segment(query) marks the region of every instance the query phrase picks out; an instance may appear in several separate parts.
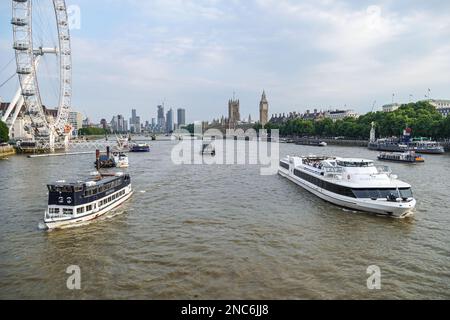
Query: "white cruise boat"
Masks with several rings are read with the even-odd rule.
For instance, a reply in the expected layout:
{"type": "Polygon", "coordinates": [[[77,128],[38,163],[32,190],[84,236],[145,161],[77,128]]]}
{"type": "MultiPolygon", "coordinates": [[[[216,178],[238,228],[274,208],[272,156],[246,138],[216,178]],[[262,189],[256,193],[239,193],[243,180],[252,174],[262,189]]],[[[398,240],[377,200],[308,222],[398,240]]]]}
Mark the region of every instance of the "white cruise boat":
{"type": "Polygon", "coordinates": [[[44,221],[45,228],[50,229],[61,229],[76,225],[81,224],[94,219],[106,213],[120,205],[131,197],[133,193],[130,176],[121,172],[108,175],[96,173],[95,177],[90,178],[86,181],[79,181],[71,183],[64,181],[59,181],[53,184],[48,185],[49,196],[48,201],[48,208],[45,212],[44,221]]]}
{"type": "Polygon", "coordinates": [[[397,176],[393,175],[388,167],[375,166],[373,160],[309,156],[305,157],[293,156],[288,156],[280,161],[279,174],[295,183],[324,200],[339,206],[350,209],[401,218],[412,216],[416,203],[410,185],[399,180],[397,176]]]}
{"type": "Polygon", "coordinates": [[[113,155],[114,162],[116,167],[119,168],[128,168],[129,166],[129,162],[128,157],[125,153],[119,152],[114,152],[113,155]]]}

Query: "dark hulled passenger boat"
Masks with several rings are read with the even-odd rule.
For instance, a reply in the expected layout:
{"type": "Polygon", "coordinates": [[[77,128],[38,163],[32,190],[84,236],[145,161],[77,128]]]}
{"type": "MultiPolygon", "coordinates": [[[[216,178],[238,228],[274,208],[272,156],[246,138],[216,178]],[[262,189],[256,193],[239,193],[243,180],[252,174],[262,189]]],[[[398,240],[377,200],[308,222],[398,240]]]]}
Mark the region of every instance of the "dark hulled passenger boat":
{"type": "Polygon", "coordinates": [[[135,144],[131,146],[130,151],[131,152],[150,152],[150,146],[147,144],[135,144]]]}
{"type": "Polygon", "coordinates": [[[91,178],[84,181],[71,182],[61,181],[48,185],[49,196],[48,201],[48,208],[45,213],[44,220],[45,227],[49,229],[59,229],[83,223],[94,219],[101,216],[120,205],[131,197],[133,193],[130,176],[121,172],[108,175],[101,175],[97,173],[91,178]]]}

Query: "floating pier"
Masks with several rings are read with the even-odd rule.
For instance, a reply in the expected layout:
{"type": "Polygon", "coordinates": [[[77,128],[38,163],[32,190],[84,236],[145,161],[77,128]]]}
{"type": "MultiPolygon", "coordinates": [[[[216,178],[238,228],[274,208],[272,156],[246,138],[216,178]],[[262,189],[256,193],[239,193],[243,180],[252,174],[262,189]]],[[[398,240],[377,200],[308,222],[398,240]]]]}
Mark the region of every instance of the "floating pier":
{"type": "Polygon", "coordinates": [[[88,151],[84,152],[70,152],[60,153],[42,154],[32,155],[28,155],[28,158],[43,158],[48,157],[65,156],[69,156],[87,154],[95,154],[95,151],[88,151]]]}

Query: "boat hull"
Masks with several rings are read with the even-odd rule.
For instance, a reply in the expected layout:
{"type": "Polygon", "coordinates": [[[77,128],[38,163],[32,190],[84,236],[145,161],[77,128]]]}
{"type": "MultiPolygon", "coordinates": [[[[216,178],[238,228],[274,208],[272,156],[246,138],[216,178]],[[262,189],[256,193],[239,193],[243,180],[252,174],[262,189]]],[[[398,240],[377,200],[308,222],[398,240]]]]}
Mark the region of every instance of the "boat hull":
{"type": "Polygon", "coordinates": [[[295,143],[295,144],[299,145],[312,146],[321,147],[325,147],[329,144],[325,143],[327,142],[319,141],[301,140],[296,142],[295,143]]]}
{"type": "Polygon", "coordinates": [[[416,151],[415,152],[423,154],[429,154],[440,155],[445,153],[445,150],[440,148],[434,149],[424,149],[416,148],[412,150],[416,151]]]}
{"type": "Polygon", "coordinates": [[[409,146],[403,147],[399,145],[395,144],[385,144],[369,143],[368,148],[368,149],[376,151],[395,152],[406,152],[409,150],[411,150],[421,154],[435,154],[437,155],[446,153],[444,152],[446,151],[442,148],[424,148],[409,146]]]}
{"type": "Polygon", "coordinates": [[[115,166],[118,168],[128,168],[129,166],[129,164],[127,163],[125,164],[119,164],[115,166]]]}
{"type": "Polygon", "coordinates": [[[390,159],[378,158],[379,161],[393,162],[404,163],[418,163],[418,161],[410,160],[402,160],[390,159]]]}
{"type": "Polygon", "coordinates": [[[408,148],[401,147],[397,145],[383,145],[369,144],[368,149],[376,151],[398,152],[404,152],[408,151],[408,148]]]}
{"type": "Polygon", "coordinates": [[[87,215],[80,217],[76,217],[68,219],[45,219],[44,222],[45,227],[49,230],[58,229],[63,229],[80,225],[95,219],[102,216],[108,212],[116,208],[125,202],[130,199],[134,192],[131,190],[131,186],[129,186],[129,192],[127,193],[121,198],[114,202],[109,206],[87,215]]]}
{"type": "Polygon", "coordinates": [[[344,208],[357,211],[373,213],[380,215],[399,218],[404,218],[412,216],[416,204],[415,200],[400,205],[398,203],[381,200],[361,199],[357,199],[343,196],[331,193],[291,175],[288,170],[280,168],[278,172],[280,176],[284,177],[325,201],[344,208]]]}

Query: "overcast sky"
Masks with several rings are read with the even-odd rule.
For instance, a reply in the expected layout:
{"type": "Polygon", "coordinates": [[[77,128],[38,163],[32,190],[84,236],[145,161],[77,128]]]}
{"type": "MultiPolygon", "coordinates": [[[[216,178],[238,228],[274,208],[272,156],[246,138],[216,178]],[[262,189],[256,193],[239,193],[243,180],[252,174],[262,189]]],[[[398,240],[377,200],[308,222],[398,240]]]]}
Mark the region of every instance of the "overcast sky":
{"type": "MultiPolygon", "coordinates": [[[[121,113],[130,118],[133,107],[145,121],[156,116],[156,105],[165,100],[166,109],[182,107],[187,110],[187,121],[211,120],[227,113],[227,102],[234,92],[241,102],[241,116],[257,119],[261,93],[265,88],[270,106],[269,114],[318,108],[346,107],[361,112],[371,111],[375,99],[378,107],[391,101],[394,92],[396,102],[407,102],[412,94],[414,100],[423,99],[429,87],[433,98],[450,98],[450,1],[397,0],[393,1],[283,0],[95,0],[68,0],[68,5],[78,5],[81,10],[81,29],[72,31],[73,75],[73,106],[98,122],[102,116],[110,120],[113,114],[121,113]]],[[[11,0],[1,0],[0,5],[0,71],[13,56],[10,20],[11,14],[11,0]]],[[[14,81],[0,89],[2,100],[10,100],[18,81],[14,81]]],[[[0,84],[15,70],[11,65],[0,73],[0,84]]],[[[51,4],[51,0],[37,0],[51,4]]]]}

